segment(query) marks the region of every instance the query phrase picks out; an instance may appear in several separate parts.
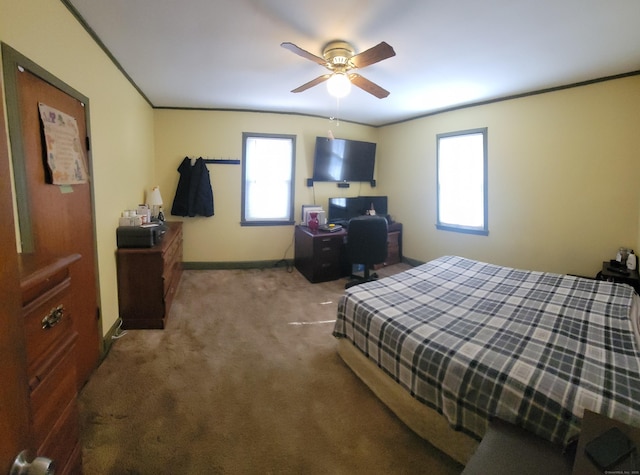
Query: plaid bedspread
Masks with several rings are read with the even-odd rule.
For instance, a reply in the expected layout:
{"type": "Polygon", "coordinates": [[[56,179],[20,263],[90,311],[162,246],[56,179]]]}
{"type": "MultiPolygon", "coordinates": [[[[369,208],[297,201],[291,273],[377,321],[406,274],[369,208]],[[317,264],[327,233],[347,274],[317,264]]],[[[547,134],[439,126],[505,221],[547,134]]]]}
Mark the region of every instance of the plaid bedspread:
{"type": "Polygon", "coordinates": [[[351,340],[359,349],[418,400],[443,414],[452,427],[479,439],[484,434],[489,418],[496,416],[532,431],[550,441],[566,445],[579,434],[581,419],[585,408],[640,427],[640,359],[639,348],[629,318],[633,290],[630,286],[563,275],[513,269],[452,256],[446,256],[396,275],[350,288],[340,300],[333,336],[351,340]]]}

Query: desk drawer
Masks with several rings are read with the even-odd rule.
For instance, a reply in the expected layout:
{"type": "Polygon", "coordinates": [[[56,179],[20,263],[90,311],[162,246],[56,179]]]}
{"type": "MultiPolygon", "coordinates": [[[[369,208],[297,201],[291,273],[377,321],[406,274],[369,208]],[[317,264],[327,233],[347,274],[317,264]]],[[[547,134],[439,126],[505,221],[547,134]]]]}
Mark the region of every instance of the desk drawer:
{"type": "Polygon", "coordinates": [[[322,282],[334,280],[339,279],[342,275],[342,268],[341,264],[339,260],[333,260],[331,261],[324,261],[316,263],[314,270],[313,278],[313,282],[322,282]]]}
{"type": "Polygon", "coordinates": [[[400,232],[392,232],[388,234],[388,244],[387,259],[385,260],[385,264],[388,265],[399,263],[401,261],[400,250],[400,232]]]}
{"type": "Polygon", "coordinates": [[[314,239],[313,245],[314,249],[314,254],[318,256],[323,255],[331,255],[340,253],[343,245],[343,241],[342,237],[338,236],[331,236],[327,236],[314,239]]]}

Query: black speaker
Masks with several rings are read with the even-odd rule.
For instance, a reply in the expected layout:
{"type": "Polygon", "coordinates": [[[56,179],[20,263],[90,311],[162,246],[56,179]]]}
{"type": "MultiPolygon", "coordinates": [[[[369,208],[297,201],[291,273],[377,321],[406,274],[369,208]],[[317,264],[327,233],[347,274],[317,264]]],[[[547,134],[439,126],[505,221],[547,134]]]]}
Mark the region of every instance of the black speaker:
{"type": "Polygon", "coordinates": [[[312,178],[308,178],[306,181],[306,185],[307,187],[311,187],[315,184],[314,183],[312,178]]]}
{"type": "Polygon", "coordinates": [[[370,185],[372,187],[376,187],[376,180],[371,180],[370,185]]]}

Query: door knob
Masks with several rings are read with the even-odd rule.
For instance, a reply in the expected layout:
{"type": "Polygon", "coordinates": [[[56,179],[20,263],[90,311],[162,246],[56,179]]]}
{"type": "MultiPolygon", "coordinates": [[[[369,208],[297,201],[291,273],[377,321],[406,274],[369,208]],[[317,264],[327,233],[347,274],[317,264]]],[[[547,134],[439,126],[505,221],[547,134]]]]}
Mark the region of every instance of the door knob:
{"type": "Polygon", "coordinates": [[[16,458],[10,470],[10,475],[55,475],[55,468],[54,463],[52,460],[45,457],[36,457],[34,458],[30,456],[29,451],[23,450],[16,458]],[[27,461],[31,458],[31,462],[27,461]]]}

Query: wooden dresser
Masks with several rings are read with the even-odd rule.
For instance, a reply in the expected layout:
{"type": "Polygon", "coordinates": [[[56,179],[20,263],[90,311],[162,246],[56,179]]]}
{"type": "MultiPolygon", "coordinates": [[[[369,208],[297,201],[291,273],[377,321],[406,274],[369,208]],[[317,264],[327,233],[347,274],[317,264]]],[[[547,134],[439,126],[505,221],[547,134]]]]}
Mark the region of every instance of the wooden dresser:
{"type": "Polygon", "coordinates": [[[51,459],[56,463],[56,474],[76,474],[82,472],[81,448],[79,440],[79,416],[77,400],[76,356],[75,351],[77,336],[67,305],[71,283],[69,267],[82,257],[78,254],[57,258],[45,258],[35,255],[25,254],[20,256],[21,290],[25,328],[27,363],[32,419],[31,427],[37,454],[51,459]]]}
{"type": "Polygon", "coordinates": [[[119,311],[123,329],[163,329],[182,273],[182,253],[183,245],[182,222],[166,222],[167,229],[160,243],[150,248],[121,248],[117,250],[117,270],[119,311]]]}

